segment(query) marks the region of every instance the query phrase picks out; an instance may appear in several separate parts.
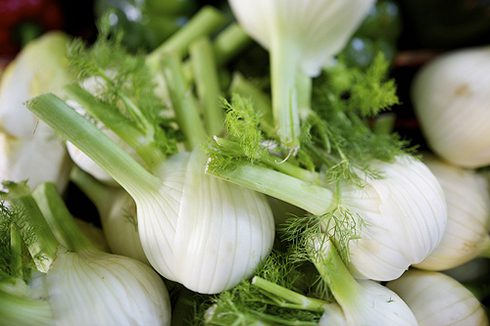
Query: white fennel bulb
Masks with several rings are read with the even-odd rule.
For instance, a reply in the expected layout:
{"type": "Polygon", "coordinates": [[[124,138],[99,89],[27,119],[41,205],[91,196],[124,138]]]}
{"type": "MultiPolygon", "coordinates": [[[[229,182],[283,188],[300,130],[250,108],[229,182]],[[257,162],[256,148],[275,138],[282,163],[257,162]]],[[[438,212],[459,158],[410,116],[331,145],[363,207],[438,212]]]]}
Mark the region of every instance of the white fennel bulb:
{"type": "Polygon", "coordinates": [[[138,228],[136,212],[136,205],[133,199],[125,191],[120,190],[114,197],[110,211],[106,214],[101,215],[101,221],[104,233],[112,252],[118,254],[133,258],[148,264],[138,233],[138,228]]]}
{"type": "Polygon", "coordinates": [[[167,290],[161,278],[148,266],[136,260],[89,249],[72,252],[60,248],[56,258],[46,276],[46,285],[48,289],[48,300],[54,315],[55,325],[112,325],[116,326],[127,325],[170,325],[170,302],[167,290]]]}
{"type": "Polygon", "coordinates": [[[149,266],[130,258],[106,253],[96,249],[89,239],[81,232],[53,183],[43,183],[32,192],[25,184],[7,184],[9,204],[22,212],[22,225],[19,220],[20,233],[31,256],[32,261],[43,276],[33,281],[34,293],[47,300],[53,314],[54,325],[170,325],[170,300],[165,284],[158,274],[149,266]]]}
{"type": "Polygon", "coordinates": [[[341,191],[341,204],[361,218],[361,223],[358,237],[349,242],[351,269],[356,277],[381,281],[386,281],[398,278],[410,265],[420,263],[437,247],[443,236],[447,221],[447,214],[443,191],[437,180],[424,163],[406,155],[397,157],[393,163],[378,162],[371,165],[382,173],[382,178],[374,179],[367,176],[364,180],[366,184],[361,188],[353,186],[345,186],[341,191]]]}
{"type": "Polygon", "coordinates": [[[56,134],[42,122],[37,119],[25,106],[25,101],[34,96],[50,91],[59,92],[63,86],[72,79],[68,71],[68,63],[65,53],[69,38],[60,32],[51,32],[28,44],[7,67],[3,76],[0,89],[0,179],[18,181],[27,179],[31,188],[45,181],[51,181],[57,183],[60,190],[66,185],[69,167],[69,161],[66,156],[63,142],[57,138],[56,134]]]}
{"type": "Polygon", "coordinates": [[[138,229],[145,254],[153,267],[165,277],[178,282],[190,289],[202,293],[216,293],[231,288],[245,278],[250,276],[260,262],[271,250],[274,237],[274,222],[271,210],[264,196],[257,193],[205,174],[204,167],[206,158],[198,150],[191,153],[179,153],[167,160],[159,172],[162,182],[159,191],[133,196],[137,205],[138,229]]]}
{"type": "Polygon", "coordinates": [[[64,102],[51,94],[37,97],[29,102],[29,108],[106,170],[130,195],[136,203],[139,235],[144,252],[150,263],[164,277],[182,284],[191,290],[203,293],[217,293],[232,287],[251,275],[263,258],[269,254],[274,240],[274,220],[265,196],[205,174],[206,156],[198,150],[180,153],[168,158],[150,172],[143,167],[92,124],[78,114],[64,102]],[[50,108],[49,112],[42,108],[50,108]]]}
{"type": "Polygon", "coordinates": [[[272,100],[274,118],[279,136],[283,144],[293,148],[299,145],[299,117],[298,98],[309,97],[301,88],[300,83],[304,76],[313,77],[319,74],[323,66],[333,60],[333,56],[342,50],[349,38],[373,4],[375,0],[311,0],[307,1],[285,0],[254,1],[228,0],[233,12],[240,24],[249,35],[265,48],[269,50],[271,66],[272,100]]]}
{"type": "Polygon", "coordinates": [[[68,67],[68,60],[66,56],[66,48],[70,39],[66,35],[60,32],[50,32],[29,43],[6,68],[0,86],[0,130],[12,136],[19,138],[31,138],[35,129],[41,122],[26,108],[24,102],[33,97],[48,92],[59,93],[64,86],[72,80],[68,67]]]}
{"type": "Polygon", "coordinates": [[[104,235],[111,252],[117,254],[133,258],[143,262],[149,264],[144,253],[138,233],[136,210],[136,206],[134,201],[129,194],[120,187],[113,187],[100,182],[89,174],[80,169],[74,168],[71,172],[70,179],[74,184],[82,190],[95,205],[98,211],[104,235]]]}
{"type": "Polygon", "coordinates": [[[434,252],[423,261],[415,266],[419,268],[430,270],[444,270],[458,266],[467,262],[478,256],[483,251],[488,251],[490,247],[490,199],[489,186],[485,177],[472,170],[461,168],[434,158],[424,160],[441,185],[445,195],[448,209],[448,223],[441,242],[434,252]]]}
{"type": "Polygon", "coordinates": [[[320,276],[328,285],[330,291],[335,299],[336,303],[326,305],[325,310],[319,322],[320,325],[337,325],[341,326],[374,325],[418,325],[413,314],[405,302],[391,290],[371,280],[356,280],[349,272],[346,266],[339,256],[335,247],[332,242],[325,238],[319,238],[314,243],[313,262],[319,272],[320,276]]]}
{"type": "Polygon", "coordinates": [[[317,76],[325,64],[341,51],[374,2],[370,0],[350,0],[346,1],[330,0],[312,0],[299,2],[294,0],[278,0],[262,1],[258,0],[245,2],[237,0],[229,0],[230,4],[234,14],[244,30],[262,46],[270,51],[276,51],[291,50],[293,55],[297,56],[295,69],[301,69],[308,76],[317,76]]]}
{"type": "Polygon", "coordinates": [[[456,165],[472,168],[485,166],[490,164],[490,91],[490,46],[476,48],[464,49],[444,54],[430,62],[417,74],[412,89],[412,97],[417,115],[423,132],[431,148],[440,156],[456,165]]]}
{"type": "Polygon", "coordinates": [[[410,270],[400,278],[387,284],[387,286],[395,292],[406,302],[413,312],[420,326],[430,326],[434,325],[443,326],[465,326],[469,325],[482,326],[488,325],[488,319],[482,305],[468,289],[450,277],[441,273],[415,270],[410,270]]]}
{"type": "Polygon", "coordinates": [[[322,326],[327,326],[331,325],[340,326],[375,325],[386,326],[401,326],[418,325],[417,321],[414,314],[406,303],[393,291],[371,280],[362,280],[358,282],[358,288],[355,299],[348,304],[339,305],[335,304],[330,304],[326,306],[325,311],[318,324],[322,326]]]}

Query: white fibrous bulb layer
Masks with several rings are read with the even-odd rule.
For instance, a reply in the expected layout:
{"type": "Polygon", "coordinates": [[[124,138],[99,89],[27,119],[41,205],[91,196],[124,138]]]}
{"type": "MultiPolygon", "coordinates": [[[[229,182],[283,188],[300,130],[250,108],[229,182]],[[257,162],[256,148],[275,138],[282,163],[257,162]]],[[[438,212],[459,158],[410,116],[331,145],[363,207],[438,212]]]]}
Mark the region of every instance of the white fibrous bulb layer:
{"type": "Polygon", "coordinates": [[[466,49],[444,54],[430,62],[419,72],[414,81],[412,92],[412,97],[418,118],[423,132],[431,148],[440,156],[456,165],[473,168],[490,165],[490,46],[476,48],[466,49]]]}
{"type": "Polygon", "coordinates": [[[57,257],[46,276],[46,285],[48,289],[48,299],[53,312],[56,325],[112,325],[116,326],[127,325],[170,325],[170,303],[168,292],[162,279],[148,266],[138,261],[126,257],[108,254],[95,250],[85,250],[75,253],[60,248],[57,257]]]}
{"type": "Polygon", "coordinates": [[[122,255],[133,258],[148,264],[148,261],[144,253],[138,233],[136,210],[136,205],[133,199],[125,191],[120,191],[114,199],[110,210],[107,215],[101,215],[101,221],[104,233],[107,239],[110,248],[113,253],[122,255]]]}
{"type": "Polygon", "coordinates": [[[306,76],[315,76],[319,74],[322,67],[331,61],[334,55],[341,51],[374,2],[373,0],[312,0],[306,1],[286,0],[252,1],[230,0],[230,4],[234,14],[241,25],[249,35],[265,48],[274,52],[276,47],[280,47],[297,57],[299,67],[306,76]]]}
{"type": "Polygon", "coordinates": [[[157,174],[161,176],[162,182],[159,191],[153,191],[132,195],[137,205],[138,227],[141,242],[146,256],[153,267],[166,278],[180,283],[194,291],[202,293],[217,293],[230,288],[251,275],[263,258],[269,254],[272,247],[275,232],[273,215],[265,197],[257,193],[205,174],[204,167],[207,159],[197,150],[191,153],[185,152],[177,154],[168,159],[157,174]]]}
{"type": "Polygon", "coordinates": [[[427,164],[440,183],[444,192],[448,208],[448,223],[442,241],[433,253],[416,267],[431,270],[443,270],[456,267],[469,261],[479,255],[481,251],[490,246],[490,239],[489,235],[490,227],[490,195],[488,183],[485,177],[472,170],[457,167],[434,158],[426,159],[427,164]]]}
{"type": "Polygon", "coordinates": [[[406,302],[413,312],[420,326],[465,326],[469,325],[482,326],[488,325],[488,319],[484,310],[481,304],[470,291],[458,282],[444,274],[436,272],[410,270],[400,278],[387,284],[387,286],[395,292],[406,302]]]}
{"type": "Polygon", "coordinates": [[[361,188],[354,186],[347,186],[342,189],[341,196],[342,203],[350,212],[360,217],[360,224],[358,237],[350,241],[350,267],[357,278],[384,281],[392,280],[398,278],[410,265],[420,263],[437,247],[443,236],[447,221],[447,211],[443,192],[437,180],[425,164],[407,155],[397,156],[393,163],[379,162],[373,163],[371,167],[381,172],[382,178],[365,177],[365,185],[361,188]]]}
{"type": "Polygon", "coordinates": [[[413,313],[406,303],[395,293],[391,290],[373,281],[367,280],[361,280],[359,283],[359,289],[356,297],[347,307],[345,303],[342,307],[337,304],[330,304],[326,306],[325,312],[322,316],[319,322],[319,326],[328,326],[332,325],[339,326],[376,325],[405,326],[418,325],[415,317],[413,313]]]}
{"type": "Polygon", "coordinates": [[[50,32],[28,44],[7,67],[3,75],[0,86],[0,179],[16,181],[28,180],[29,186],[34,187],[43,182],[49,181],[57,184],[60,190],[64,188],[68,180],[69,163],[63,143],[47,125],[37,119],[25,106],[25,102],[32,97],[48,92],[61,92],[62,87],[73,79],[68,71],[68,62],[65,53],[69,38],[61,32],[50,32]]]}
{"type": "Polygon", "coordinates": [[[66,54],[66,47],[69,42],[69,38],[61,32],[50,32],[29,43],[6,68],[0,84],[0,130],[17,138],[31,138],[35,129],[42,123],[25,106],[24,102],[33,97],[48,92],[60,93],[63,87],[72,80],[68,67],[69,63],[66,54]]]}

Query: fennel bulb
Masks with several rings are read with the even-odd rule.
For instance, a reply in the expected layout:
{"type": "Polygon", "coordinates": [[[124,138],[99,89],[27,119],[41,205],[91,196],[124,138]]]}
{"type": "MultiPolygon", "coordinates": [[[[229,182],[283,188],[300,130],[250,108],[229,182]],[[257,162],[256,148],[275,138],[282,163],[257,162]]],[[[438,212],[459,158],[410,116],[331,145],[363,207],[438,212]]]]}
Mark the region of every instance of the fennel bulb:
{"type": "Polygon", "coordinates": [[[350,260],[353,273],[358,278],[386,281],[398,278],[410,265],[420,263],[435,250],[443,236],[447,221],[447,211],[443,192],[437,180],[427,167],[421,162],[409,156],[397,156],[394,163],[376,162],[372,166],[381,172],[383,178],[375,179],[368,177],[364,180],[366,184],[361,188],[352,185],[342,186],[340,198],[342,205],[361,218],[359,236],[349,241],[350,260]]]}
{"type": "Polygon", "coordinates": [[[341,306],[336,304],[330,304],[325,306],[325,312],[322,316],[319,322],[319,326],[330,326],[328,325],[343,326],[372,325],[400,326],[403,325],[418,325],[415,315],[406,303],[394,292],[388,288],[370,280],[360,280],[358,283],[358,291],[354,300],[341,306]]]}
{"type": "MultiPolygon", "coordinates": [[[[411,265],[420,263],[437,247],[443,236],[447,221],[447,209],[443,192],[437,180],[425,164],[408,155],[397,155],[393,162],[372,161],[369,168],[380,173],[380,178],[361,172],[357,172],[361,182],[355,183],[345,183],[321,184],[322,180],[305,181],[299,178],[267,168],[250,164],[242,164],[232,170],[221,171],[217,173],[221,178],[276,198],[304,209],[313,215],[304,219],[296,219],[287,227],[292,234],[305,234],[309,238],[313,236],[326,236],[333,237],[341,247],[341,251],[349,261],[351,270],[357,278],[386,281],[398,278],[411,265]],[[304,232],[305,226],[308,230],[304,232]]],[[[281,168],[293,170],[286,161],[281,168]]]]}
{"type": "Polygon", "coordinates": [[[133,258],[145,263],[149,264],[142,247],[139,237],[137,227],[136,206],[134,200],[121,187],[112,187],[101,183],[91,176],[80,169],[75,168],[71,171],[70,180],[76,184],[89,198],[95,205],[98,211],[104,234],[111,252],[117,254],[133,258]]]}
{"type": "Polygon", "coordinates": [[[61,88],[72,79],[68,71],[68,63],[65,55],[66,47],[69,41],[67,36],[59,32],[51,32],[28,44],[7,67],[4,73],[0,87],[0,179],[18,181],[28,179],[29,185],[35,186],[45,181],[52,181],[57,183],[61,190],[66,184],[69,165],[62,141],[57,138],[56,134],[43,123],[38,120],[25,106],[25,101],[32,97],[49,91],[60,92],[61,88]]]}
{"type": "Polygon", "coordinates": [[[325,311],[320,320],[319,325],[344,325],[348,326],[365,325],[417,325],[415,317],[405,302],[391,290],[371,280],[357,280],[351,275],[338,254],[336,249],[329,238],[324,237],[318,239],[313,242],[313,248],[320,251],[313,252],[313,262],[320,274],[321,278],[325,280],[330,290],[336,301],[336,304],[330,304],[325,306],[325,311]]]}
{"type": "Polygon", "coordinates": [[[29,108],[106,170],[130,195],[136,203],[139,235],[145,254],[152,266],[166,278],[180,283],[194,291],[204,293],[216,293],[232,287],[251,275],[259,263],[271,250],[274,237],[274,220],[270,209],[264,196],[254,192],[205,174],[206,157],[198,150],[176,154],[166,160],[151,173],[145,169],[93,125],[52,94],[37,97],[29,102],[29,108]]]}
{"type": "Polygon", "coordinates": [[[38,270],[45,274],[36,280],[39,294],[47,293],[47,300],[53,312],[54,325],[170,325],[170,300],[163,280],[148,266],[131,258],[109,254],[98,250],[80,230],[64,204],[53,183],[43,183],[32,193],[24,184],[8,184],[8,203],[21,212],[16,222],[20,229],[20,233],[38,270]]]}
{"type": "Polygon", "coordinates": [[[66,50],[69,40],[68,36],[60,32],[49,32],[28,44],[6,68],[0,86],[0,130],[12,136],[19,138],[31,138],[39,122],[37,118],[26,108],[24,102],[30,98],[48,92],[60,93],[62,87],[72,80],[68,67],[68,61],[66,57],[66,50]]]}
{"type": "Polygon", "coordinates": [[[262,195],[236,186],[204,173],[205,157],[197,150],[191,153],[183,152],[169,158],[157,173],[161,176],[161,185],[158,191],[133,196],[137,205],[138,229],[145,254],[153,267],[165,277],[178,282],[190,289],[202,293],[216,293],[232,287],[251,275],[259,263],[271,250],[274,237],[274,219],[266,200],[262,195]]]}
{"type": "Polygon", "coordinates": [[[444,270],[458,266],[471,260],[476,257],[483,251],[488,251],[490,247],[490,199],[489,185],[485,177],[472,170],[461,168],[434,158],[424,160],[441,185],[444,192],[448,208],[448,223],[441,242],[437,248],[423,261],[415,266],[419,268],[430,270],[444,270]]]}
{"type": "Polygon", "coordinates": [[[441,157],[456,165],[471,168],[483,167],[490,164],[490,91],[490,46],[464,49],[447,53],[442,55],[430,62],[417,74],[412,87],[412,100],[423,132],[431,148],[441,157]]]}
{"type": "Polygon", "coordinates": [[[420,326],[431,326],[433,325],[444,326],[488,325],[488,319],[482,306],[472,293],[462,285],[450,277],[441,273],[410,270],[398,279],[390,282],[386,285],[395,292],[406,302],[413,312],[420,326]]]}
{"type": "Polygon", "coordinates": [[[228,0],[233,12],[240,24],[246,32],[270,53],[273,115],[278,134],[282,143],[287,147],[293,149],[299,147],[300,119],[299,99],[310,97],[308,89],[309,78],[317,76],[325,65],[333,61],[333,57],[344,47],[350,36],[361,22],[374,2],[373,0],[318,0],[306,1],[286,0],[254,1],[228,0]]]}
{"type": "Polygon", "coordinates": [[[123,190],[119,190],[115,196],[112,206],[108,214],[101,215],[101,221],[104,233],[106,237],[112,252],[116,254],[122,255],[133,258],[145,263],[149,264],[144,252],[138,233],[138,228],[136,212],[136,205],[133,199],[123,190]]]}
{"type": "Polygon", "coordinates": [[[364,325],[417,325],[415,317],[405,302],[391,290],[371,280],[356,280],[350,273],[339,255],[335,246],[327,236],[321,236],[309,242],[305,247],[296,249],[307,251],[299,254],[295,251],[294,256],[272,253],[258,272],[271,280],[256,275],[249,284],[243,283],[235,289],[223,293],[205,313],[206,321],[213,325],[219,325],[244,324],[263,325],[259,322],[274,325],[310,325],[312,315],[295,313],[301,311],[307,311],[315,314],[319,313],[317,321],[319,325],[351,326],[364,325]],[[327,301],[303,295],[302,291],[309,291],[311,284],[307,279],[318,284],[320,295],[336,299],[327,301]],[[304,265],[298,264],[298,258],[305,259],[314,265],[319,275],[304,265]],[[303,289],[300,293],[279,284],[303,289]],[[296,274],[295,268],[300,267],[302,272],[296,274]],[[270,306],[277,306],[278,310],[268,309],[270,306]],[[328,287],[328,294],[321,294],[328,287]],[[300,281],[297,276],[307,278],[300,281]],[[281,312],[285,312],[285,316],[281,316],[281,312]],[[253,289],[258,287],[259,291],[253,289]]]}
{"type": "Polygon", "coordinates": [[[53,312],[56,325],[170,325],[170,302],[165,285],[158,275],[148,266],[138,261],[126,257],[108,254],[95,250],[84,250],[73,252],[60,248],[52,265],[45,277],[49,295],[48,300],[53,312]]]}

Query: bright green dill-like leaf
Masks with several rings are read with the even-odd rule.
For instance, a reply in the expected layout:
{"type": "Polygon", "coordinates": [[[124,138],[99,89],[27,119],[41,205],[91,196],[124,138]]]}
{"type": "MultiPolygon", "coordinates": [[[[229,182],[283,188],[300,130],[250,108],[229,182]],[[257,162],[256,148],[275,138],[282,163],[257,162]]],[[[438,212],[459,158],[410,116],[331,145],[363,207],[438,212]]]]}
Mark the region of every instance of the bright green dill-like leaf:
{"type": "Polygon", "coordinates": [[[225,122],[226,134],[226,138],[215,137],[208,145],[207,152],[210,158],[207,168],[211,171],[219,171],[232,170],[242,163],[259,163],[260,159],[267,154],[267,149],[263,146],[264,141],[263,134],[260,128],[260,114],[255,111],[251,101],[235,93],[230,102],[225,100],[223,101],[226,111],[225,122]]]}
{"type": "Polygon", "coordinates": [[[225,101],[226,114],[225,121],[226,130],[230,140],[237,141],[245,157],[247,157],[252,163],[262,155],[265,151],[261,144],[263,140],[263,136],[259,127],[261,117],[255,110],[251,101],[237,94],[233,94],[231,102],[225,101]]]}
{"type": "Polygon", "coordinates": [[[259,290],[250,284],[250,282],[243,282],[231,290],[223,292],[213,300],[212,305],[208,306],[204,313],[204,324],[209,325],[277,325],[299,325],[310,326],[317,325],[318,321],[321,317],[321,313],[295,309],[290,309],[279,306],[259,290]]]}
{"type": "Polygon", "coordinates": [[[371,127],[371,119],[397,102],[395,83],[387,79],[388,64],[380,54],[376,59],[371,67],[364,72],[356,68],[347,67],[341,63],[335,66],[314,81],[312,101],[312,107],[313,113],[308,116],[305,125],[310,128],[308,132],[309,138],[305,138],[304,149],[325,174],[326,182],[347,181],[362,185],[357,173],[361,171],[372,177],[382,177],[378,172],[369,168],[371,160],[392,161],[394,157],[407,151],[407,143],[399,138],[396,134],[376,133],[371,127]]]}
{"type": "Polygon", "coordinates": [[[279,233],[282,239],[291,244],[292,251],[291,258],[293,262],[302,262],[315,260],[317,255],[323,255],[315,246],[314,243],[325,241],[332,241],[337,249],[340,257],[346,264],[350,261],[349,250],[350,241],[359,238],[360,231],[364,226],[363,220],[359,215],[354,213],[342,206],[339,200],[337,200],[337,205],[326,214],[319,216],[314,215],[296,216],[290,216],[286,221],[279,229],[279,233]]]}
{"type": "MultiPolygon", "coordinates": [[[[235,287],[212,297],[211,301],[202,306],[199,314],[204,318],[204,324],[213,325],[316,325],[321,316],[322,312],[309,310],[303,306],[304,302],[299,305],[295,304],[290,298],[277,296],[256,286],[250,280],[244,280],[235,287]]],[[[300,295],[304,295],[302,290],[294,286],[306,278],[304,271],[299,269],[299,265],[291,259],[288,252],[281,252],[274,250],[257,269],[256,275],[267,281],[278,285],[286,290],[291,290],[300,295]]],[[[317,300],[309,297],[302,297],[306,300],[317,300]]]]}
{"type": "Polygon", "coordinates": [[[318,271],[313,262],[321,253],[317,250],[313,250],[311,243],[311,239],[322,238],[326,236],[314,228],[320,224],[317,216],[303,216],[301,217],[293,217],[284,224],[280,233],[283,238],[290,243],[290,252],[289,256],[291,260],[297,264],[303,264],[307,269],[309,266],[309,290],[308,295],[322,299],[328,302],[334,302],[335,300],[331,292],[328,284],[318,271]]]}
{"type": "Polygon", "coordinates": [[[300,269],[301,263],[293,259],[289,251],[283,252],[277,250],[273,250],[257,269],[255,274],[269,281],[297,292],[302,292],[305,290],[302,286],[302,278],[307,277],[300,269]]]}
{"type": "Polygon", "coordinates": [[[364,74],[359,74],[359,77],[355,79],[355,81],[350,92],[350,100],[349,102],[351,109],[358,110],[361,116],[368,117],[373,116],[390,107],[399,103],[396,93],[396,87],[393,79],[386,80],[389,67],[389,62],[385,60],[383,54],[379,53],[371,65],[364,74]]]}
{"type": "Polygon", "coordinates": [[[12,219],[12,212],[7,207],[3,201],[0,201],[0,279],[4,278],[11,274],[10,267],[11,256],[10,241],[10,227],[12,219]]]}
{"type": "Polygon", "coordinates": [[[25,216],[23,216],[23,212],[17,208],[9,206],[5,201],[1,200],[0,203],[0,280],[21,277],[26,281],[28,281],[32,271],[35,267],[32,261],[32,259],[24,245],[24,241],[31,242],[35,240],[35,235],[31,228],[23,227],[23,236],[26,240],[23,239],[21,244],[17,248],[13,248],[12,243],[11,234],[12,228],[16,228],[17,232],[20,232],[20,225],[25,224],[25,216]],[[20,267],[21,270],[16,270],[20,267]]]}

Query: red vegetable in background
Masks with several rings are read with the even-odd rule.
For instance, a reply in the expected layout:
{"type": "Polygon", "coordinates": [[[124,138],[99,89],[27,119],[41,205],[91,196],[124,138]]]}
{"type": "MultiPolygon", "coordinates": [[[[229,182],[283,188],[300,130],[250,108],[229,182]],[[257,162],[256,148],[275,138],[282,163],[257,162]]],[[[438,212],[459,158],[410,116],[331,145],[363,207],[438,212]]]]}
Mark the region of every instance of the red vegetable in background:
{"type": "Polygon", "coordinates": [[[10,56],[15,54],[25,43],[39,35],[46,30],[59,29],[63,28],[63,15],[57,0],[1,0],[0,5],[0,56],[10,56]]]}

